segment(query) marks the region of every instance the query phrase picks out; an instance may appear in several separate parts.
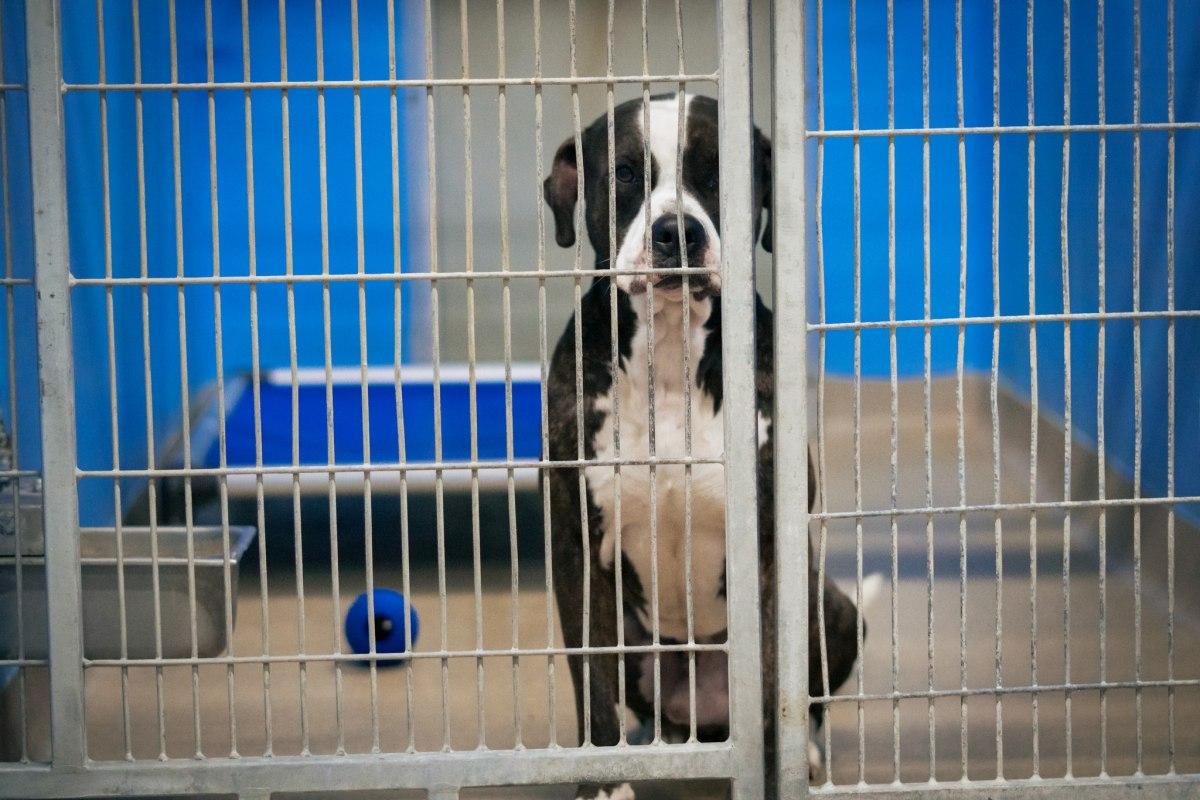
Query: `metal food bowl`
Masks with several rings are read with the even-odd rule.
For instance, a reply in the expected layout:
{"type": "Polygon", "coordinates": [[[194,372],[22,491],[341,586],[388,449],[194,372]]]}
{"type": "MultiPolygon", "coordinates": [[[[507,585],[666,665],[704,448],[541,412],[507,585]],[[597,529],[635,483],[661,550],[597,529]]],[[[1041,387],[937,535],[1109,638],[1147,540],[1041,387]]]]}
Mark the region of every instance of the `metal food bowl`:
{"type": "MultiPolygon", "coordinates": [[[[161,634],[161,658],[210,657],[225,652],[236,619],[239,562],[257,533],[253,526],[229,526],[227,558],[221,526],[191,528],[192,554],[189,559],[189,533],[187,527],[157,526],[154,534],[146,526],[121,526],[121,554],[119,559],[116,528],[84,528],[80,536],[84,657],[91,659],[125,658],[142,659],[159,657],[157,638],[161,634]],[[124,587],[125,653],[122,649],[121,583],[124,587]],[[226,579],[228,583],[230,623],[226,623],[226,579]],[[160,610],[158,623],[155,614],[156,593],[160,610]]],[[[43,556],[21,558],[19,617],[15,559],[5,559],[0,565],[0,658],[44,659],[48,652],[46,590],[43,556]],[[17,618],[23,619],[24,654],[17,654],[17,618]]]]}

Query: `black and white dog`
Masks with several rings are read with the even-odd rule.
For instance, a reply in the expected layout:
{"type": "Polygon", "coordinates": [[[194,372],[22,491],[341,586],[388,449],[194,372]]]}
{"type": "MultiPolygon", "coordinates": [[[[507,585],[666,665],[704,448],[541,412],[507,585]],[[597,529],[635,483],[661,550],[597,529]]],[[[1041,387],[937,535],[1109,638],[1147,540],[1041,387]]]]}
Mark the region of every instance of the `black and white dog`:
{"type": "MultiPolygon", "coordinates": [[[[661,642],[687,642],[689,633],[685,540],[685,466],[658,464],[652,492],[649,466],[612,466],[613,461],[646,460],[650,455],[651,408],[648,357],[653,357],[654,456],[662,460],[686,456],[685,419],[690,415],[690,456],[714,460],[723,457],[721,302],[721,262],[717,103],[709,97],[668,95],[620,104],[614,112],[614,171],[610,180],[607,119],[603,115],[582,133],[581,164],[572,137],[558,149],[544,187],[560,247],[574,246],[578,181],[583,180],[586,225],[599,268],[611,264],[609,275],[596,277],[554,351],[547,386],[550,459],[578,460],[577,402],[581,404],[583,456],[599,465],[577,468],[548,469],[555,591],[566,647],[579,647],[584,643],[585,569],[589,570],[588,646],[616,645],[618,618],[622,619],[626,644],[650,644],[656,607],[661,642]],[[646,274],[643,270],[682,267],[685,253],[689,272],[686,295],[681,274],[646,274]],[[652,574],[651,504],[657,517],[657,575],[652,574]],[[615,578],[620,559],[624,607],[617,613],[615,578]],[[690,391],[685,392],[685,340],[690,354],[690,391]],[[615,253],[610,246],[610,207],[615,210],[615,253]],[[577,365],[582,372],[582,397],[577,397],[577,365]],[[620,357],[614,373],[614,340],[620,357]],[[643,159],[648,136],[650,162],[643,159]]],[[[694,464],[690,481],[693,634],[697,642],[724,642],[727,632],[725,569],[725,479],[720,463],[694,464]]],[[[765,698],[773,698],[773,626],[776,612],[773,583],[774,525],[772,419],[774,361],[771,312],[757,300],[757,403],[759,438],[759,531],[727,531],[730,536],[757,536],[761,549],[765,698]]],[[[619,681],[617,656],[602,654],[570,658],[581,742],[612,746],[619,741],[619,681]],[[585,699],[584,658],[588,661],[590,696],[585,699]]],[[[708,649],[695,657],[695,720],[700,740],[719,741],[727,738],[729,678],[725,653],[708,649]]],[[[856,657],[856,608],[845,594],[827,582],[824,594],[829,682],[834,690],[846,681],[856,657]]],[[[664,738],[681,741],[689,736],[691,719],[688,653],[666,652],[660,661],[661,723],[664,738]]],[[[654,718],[654,656],[637,652],[625,655],[626,705],[645,726],[654,718]]],[[[756,129],[753,160],[756,219],[771,208],[771,143],[756,129]]],[[[810,626],[810,693],[824,694],[816,612],[810,626]]],[[[633,798],[629,784],[579,787],[579,797],[633,798]]],[[[817,608],[816,565],[809,581],[810,608],[817,608]]],[[[773,757],[774,731],[767,727],[768,775],[773,757]]],[[[770,250],[771,225],[768,218],[762,242],[770,250]]],[[[810,467],[809,503],[816,489],[810,467]]],[[[775,715],[769,707],[764,716],[770,727],[775,715]]]]}

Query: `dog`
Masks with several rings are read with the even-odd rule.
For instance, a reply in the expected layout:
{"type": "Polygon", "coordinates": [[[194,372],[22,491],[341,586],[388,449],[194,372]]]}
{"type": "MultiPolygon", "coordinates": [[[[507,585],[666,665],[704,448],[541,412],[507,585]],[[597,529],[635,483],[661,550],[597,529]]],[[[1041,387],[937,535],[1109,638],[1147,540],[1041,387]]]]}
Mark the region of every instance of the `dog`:
{"type": "MultiPolygon", "coordinates": [[[[559,246],[576,247],[575,213],[582,182],[583,216],[599,270],[552,354],[547,385],[550,460],[599,463],[546,469],[543,484],[552,527],[553,582],[566,647],[617,645],[619,623],[627,646],[652,644],[655,627],[662,643],[722,643],[727,637],[725,569],[726,535],[757,535],[760,549],[767,776],[774,776],[774,632],[775,609],[772,411],[774,362],[772,312],[756,298],[759,531],[726,531],[725,490],[723,455],[718,107],[711,97],[669,94],[624,102],[614,108],[611,174],[607,114],[559,147],[543,187],[559,246]],[[651,458],[701,460],[689,469],[680,463],[616,466],[651,458]],[[691,593],[687,591],[685,541],[690,533],[691,593]],[[617,573],[622,581],[623,607],[617,609],[617,573]],[[651,359],[653,364],[653,415],[651,409],[651,359]],[[690,532],[684,507],[690,502],[690,532]]],[[[688,652],[665,651],[658,658],[644,651],[624,654],[624,709],[621,703],[618,656],[600,653],[569,657],[581,744],[617,745],[621,737],[621,715],[630,710],[645,728],[654,726],[656,680],[660,689],[659,728],[665,741],[688,740],[693,724],[688,652]]],[[[694,724],[699,741],[722,741],[728,737],[728,667],[725,653],[712,649],[695,652],[694,724]]],[[[852,601],[829,580],[823,594],[830,691],[845,682],[857,657],[857,612],[852,601]]],[[[764,248],[771,250],[771,142],[754,129],[753,202],[764,248]]],[[[817,612],[820,582],[810,557],[809,608],[810,694],[825,695],[817,612]]],[[[634,798],[629,784],[579,786],[577,798],[634,798]]],[[[810,456],[809,509],[817,487],[810,456]]],[[[813,732],[822,723],[822,707],[812,707],[813,732]]]]}

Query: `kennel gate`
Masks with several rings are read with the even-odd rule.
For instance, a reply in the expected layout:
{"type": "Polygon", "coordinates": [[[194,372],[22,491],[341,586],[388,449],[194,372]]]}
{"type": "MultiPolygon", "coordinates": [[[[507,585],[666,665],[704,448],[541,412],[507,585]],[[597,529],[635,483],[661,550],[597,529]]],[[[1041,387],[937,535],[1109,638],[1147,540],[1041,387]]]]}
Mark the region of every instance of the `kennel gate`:
{"type": "MultiPolygon", "coordinates": [[[[729,545],[730,586],[742,588],[730,591],[730,644],[731,673],[739,677],[732,685],[732,738],[728,744],[685,743],[642,748],[553,748],[506,751],[410,752],[324,755],[173,758],[157,761],[91,761],[87,751],[84,688],[85,667],[105,666],[161,668],[167,665],[188,666],[197,659],[86,659],[79,634],[82,624],[79,537],[78,484],[82,477],[123,476],[122,469],[82,471],[75,460],[77,410],[72,358],[71,297],[78,286],[133,287],[146,291],[152,286],[181,287],[190,283],[218,287],[223,283],[256,285],[255,278],[124,278],[112,277],[85,279],[72,275],[68,247],[67,164],[64,149],[63,97],[68,93],[95,93],[103,98],[118,92],[133,92],[140,102],[146,93],[201,91],[211,96],[218,91],[249,92],[266,88],[288,89],[333,90],[392,89],[393,102],[397,89],[433,91],[434,87],[461,87],[465,94],[471,86],[542,86],[628,83],[647,87],[650,81],[683,84],[694,82],[717,83],[722,109],[722,151],[721,180],[723,224],[725,352],[726,466],[729,526],[754,529],[757,515],[754,501],[756,432],[750,411],[754,407],[752,364],[753,260],[750,256],[755,235],[748,214],[730,213],[729,209],[750,208],[751,77],[749,3],[721,2],[719,12],[720,69],[718,75],[688,75],[681,67],[677,75],[612,75],[591,76],[512,78],[508,77],[447,79],[435,78],[431,69],[424,78],[404,79],[392,74],[385,80],[359,80],[343,80],[289,81],[285,72],[277,81],[251,81],[248,66],[243,81],[217,82],[210,73],[207,81],[196,83],[177,81],[155,84],[140,79],[125,85],[106,83],[102,75],[95,85],[71,85],[64,80],[61,55],[63,4],[50,0],[27,3],[28,85],[3,86],[4,92],[28,91],[30,129],[40,133],[31,140],[35,216],[38,343],[42,418],[59,422],[42,428],[42,449],[45,454],[42,475],[45,490],[46,572],[48,590],[50,703],[52,756],[49,763],[0,764],[0,796],[25,798],[112,794],[151,795],[191,793],[230,794],[258,800],[279,793],[326,789],[333,791],[412,788],[428,790],[431,797],[454,798],[462,788],[617,779],[690,778],[732,779],[734,797],[759,797],[762,791],[761,671],[759,661],[757,551],[751,538],[732,539],[729,545]]],[[[894,521],[900,513],[919,518],[940,514],[962,519],[969,513],[995,514],[998,526],[1001,512],[1033,513],[1040,510],[1071,509],[1139,508],[1144,504],[1167,505],[1172,516],[1175,503],[1197,502],[1195,497],[1116,499],[1002,502],[998,494],[993,502],[970,506],[965,501],[937,508],[931,503],[907,509],[857,509],[850,511],[829,511],[823,502],[812,516],[803,513],[807,483],[808,391],[805,370],[778,370],[775,428],[776,457],[777,553],[781,607],[793,607],[798,613],[782,616],[777,634],[780,654],[780,708],[781,796],[856,794],[916,797],[929,793],[949,797],[1075,797],[1081,790],[1116,797],[1132,791],[1147,797],[1186,797],[1199,790],[1200,777],[1176,772],[1173,764],[1167,774],[1078,779],[1050,778],[966,780],[966,755],[963,753],[963,781],[897,782],[893,784],[809,784],[807,765],[808,611],[805,591],[784,593],[786,587],[806,586],[808,553],[804,544],[811,518],[817,526],[844,519],[858,522],[858,595],[862,587],[862,520],[871,516],[894,521]]],[[[1092,314],[1024,315],[1001,314],[998,308],[991,316],[969,316],[965,311],[946,319],[905,319],[896,317],[893,298],[892,319],[882,322],[810,322],[807,306],[811,231],[820,232],[819,213],[815,225],[808,199],[810,168],[821,161],[806,161],[806,151],[837,138],[853,138],[856,151],[861,137],[885,137],[892,143],[899,136],[954,137],[961,143],[965,135],[1028,135],[1031,149],[1034,135],[1050,133],[1159,130],[1173,137],[1175,132],[1200,127],[1194,122],[1176,122],[1172,98],[1169,122],[1144,124],[1136,119],[1129,123],[1072,126],[1067,118],[1062,125],[1000,125],[999,118],[991,125],[968,129],[960,115],[957,125],[937,129],[927,122],[914,130],[826,130],[820,115],[822,100],[817,98],[818,120],[811,131],[801,110],[812,93],[806,85],[806,25],[820,24],[821,3],[814,4],[774,3],[770,11],[773,29],[774,168],[775,260],[774,281],[778,352],[789,353],[796,363],[807,363],[807,337],[793,334],[805,330],[823,342],[826,334],[840,329],[860,336],[873,327],[887,330],[894,353],[897,330],[904,327],[928,330],[934,325],[957,329],[960,340],[967,325],[1029,324],[1031,337],[1035,321],[1167,319],[1173,325],[1174,320],[1197,316],[1197,312],[1170,307],[1162,311],[1098,312],[1092,314]]],[[[872,700],[928,699],[931,710],[934,697],[966,698],[974,694],[999,699],[1005,692],[1037,695],[1038,691],[1164,688],[1172,691],[1197,685],[1192,677],[1152,681],[1073,683],[1051,686],[1021,686],[993,687],[944,691],[864,693],[860,671],[857,689],[839,698],[820,698],[825,704],[855,703],[859,706],[858,735],[862,739],[862,703],[872,700]]],[[[428,274],[399,272],[392,274],[352,275],[346,280],[361,287],[367,280],[391,282],[438,279],[428,274]]],[[[230,656],[208,660],[232,671],[235,662],[258,663],[306,660],[300,657],[230,656]]],[[[491,464],[444,464],[444,469],[463,468],[474,471],[490,466],[505,469],[540,465],[541,461],[521,462],[511,459],[491,464]]],[[[488,657],[552,656],[561,651],[551,647],[538,649],[486,651],[488,657]]],[[[141,477],[162,478],[203,473],[195,469],[153,469],[127,471],[141,477]]],[[[372,465],[368,458],[358,471],[364,475],[369,497],[370,475],[389,469],[403,471],[404,464],[372,465]]],[[[283,470],[292,478],[305,471],[332,476],[334,471],[325,465],[308,469],[283,470]]],[[[311,660],[349,661],[350,657],[339,652],[313,656],[311,660]]],[[[468,273],[441,275],[440,280],[486,280],[468,273]]],[[[1,664],[19,667],[38,666],[43,662],[22,658],[1,664]]],[[[486,653],[478,647],[457,652],[452,655],[481,658],[486,653]]],[[[306,279],[296,277],[264,278],[260,282],[299,283],[306,279]]],[[[452,653],[433,651],[430,657],[445,661],[452,653]]],[[[960,427],[962,365],[958,364],[960,427]]],[[[260,466],[244,473],[260,476],[267,470],[260,466]]],[[[1168,47],[1174,48],[1174,28],[1169,26],[1168,47]]],[[[959,39],[958,79],[961,87],[962,63],[959,39]]],[[[860,774],[866,757],[860,748],[858,756],[860,774]]],[[[820,35],[818,31],[816,62],[820,68],[820,35]]],[[[232,471],[219,468],[210,472],[218,477],[232,471]]],[[[854,5],[851,1],[851,37],[854,33],[854,5]]],[[[328,286],[330,277],[309,281],[328,286]]],[[[929,186],[925,185],[925,206],[928,214],[929,186]]],[[[823,462],[825,446],[823,440],[817,449],[823,462]]],[[[996,375],[990,382],[995,404],[996,375]]],[[[1168,357],[1174,359],[1173,332],[1168,357]]],[[[338,473],[355,471],[339,464],[338,473]]],[[[116,405],[111,401],[115,426],[116,405]]],[[[1169,385],[1174,386],[1173,367],[1169,385]]]]}

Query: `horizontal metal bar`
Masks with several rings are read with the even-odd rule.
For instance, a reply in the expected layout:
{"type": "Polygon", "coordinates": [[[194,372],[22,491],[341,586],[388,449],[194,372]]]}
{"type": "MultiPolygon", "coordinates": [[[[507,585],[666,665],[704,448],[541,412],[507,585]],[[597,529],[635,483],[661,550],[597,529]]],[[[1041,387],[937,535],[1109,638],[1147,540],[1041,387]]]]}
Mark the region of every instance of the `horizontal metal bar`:
{"type": "Polygon", "coordinates": [[[418,789],[444,784],[463,786],[499,786],[556,783],[635,781],[686,776],[695,779],[727,779],[735,763],[729,743],[687,743],[675,745],[619,746],[512,751],[507,750],[319,756],[257,757],[222,759],[89,763],[83,769],[67,772],[26,765],[0,765],[0,798],[66,798],[84,796],[146,796],[238,793],[243,787],[270,786],[273,792],[307,792],[316,787],[336,785],[340,790],[377,790],[418,789]]]}
{"type": "Polygon", "coordinates": [[[1044,510],[1049,511],[1119,507],[1138,507],[1152,505],[1179,505],[1200,503],[1200,496],[1173,496],[1167,497],[1113,498],[1086,500],[1028,502],[931,507],[865,510],[856,511],[813,512],[811,516],[813,520],[854,519],[877,517],[887,518],[899,516],[909,516],[1044,510]]]}
{"type": "Polygon", "coordinates": [[[1053,125],[1004,125],[891,128],[811,130],[806,133],[808,138],[817,139],[853,138],[929,136],[996,135],[1020,135],[1066,133],[1105,133],[1171,131],[1200,129],[1200,121],[1155,122],[1053,125]]]}
{"type": "Polygon", "coordinates": [[[1134,795],[1141,800],[1182,800],[1194,798],[1200,774],[1177,774],[1157,776],[1033,779],[939,782],[912,784],[897,783],[882,785],[832,785],[812,786],[809,793],[814,796],[864,796],[885,797],[894,800],[926,800],[931,797],[940,800],[978,800],[985,797],[994,800],[1071,800],[1086,796],[1090,800],[1124,800],[1134,795]]]}
{"type": "MultiPolygon", "coordinates": [[[[48,660],[27,659],[0,659],[0,667],[18,667],[41,666],[48,666],[48,660]]],[[[22,562],[28,562],[32,559],[25,557],[22,562]]]]}
{"type": "Polygon", "coordinates": [[[979,325],[1047,323],[1062,322],[1192,318],[1200,318],[1200,309],[1175,309],[1171,310],[1153,310],[1055,313],[1044,313],[1017,315],[973,316],[940,318],[813,323],[808,326],[808,332],[848,330],[915,328],[979,325]]]}
{"type": "Polygon", "coordinates": [[[31,278],[21,278],[5,277],[0,279],[0,286],[33,286],[35,281],[31,278]]]}
{"type": "Polygon", "coordinates": [[[661,644],[564,647],[521,648],[487,648],[452,650],[417,650],[407,653],[377,653],[374,657],[364,654],[348,653],[285,654],[230,656],[128,659],[83,659],[84,668],[173,666],[328,662],[335,663],[377,661],[382,662],[412,659],[438,659],[497,658],[596,655],[680,652],[729,652],[727,643],[659,643],[661,644]]]}
{"type": "Polygon", "coordinates": [[[315,283],[319,284],[412,281],[468,280],[494,280],[599,277],[615,275],[687,275],[719,274],[719,269],[687,268],[601,269],[581,269],[539,270],[532,269],[491,271],[409,272],[331,272],[327,274],[280,274],[180,276],[71,278],[71,286],[129,286],[134,287],[200,285],[220,286],[225,285],[292,284],[315,283]]]}
{"type": "Polygon", "coordinates": [[[0,92],[19,91],[23,91],[27,88],[23,84],[11,83],[0,83],[0,92]]]}
{"type": "Polygon", "coordinates": [[[811,703],[824,705],[845,702],[888,701],[911,699],[954,698],[975,696],[990,697],[997,695],[1040,694],[1069,691],[1073,692],[1130,689],[1178,688],[1200,686],[1200,679],[1173,679],[1169,680],[1112,681],[982,687],[978,688],[956,688],[941,690],[919,690],[861,694],[855,693],[829,696],[811,697],[811,703]]]}
{"type": "Polygon", "coordinates": [[[719,73],[699,73],[695,74],[647,74],[614,76],[470,78],[413,78],[401,79],[237,81],[103,83],[63,83],[63,92],[110,92],[258,90],[341,89],[462,87],[479,86],[554,86],[665,83],[718,82],[719,73]]]}
{"type": "Polygon", "coordinates": [[[161,478],[166,477],[222,477],[236,475],[254,475],[281,474],[285,475],[396,472],[429,472],[589,467],[594,466],[632,467],[645,466],[717,464],[724,463],[718,458],[654,456],[656,457],[564,460],[537,460],[438,462],[327,464],[157,468],[151,469],[116,469],[76,470],[79,478],[124,477],[161,478]]]}

